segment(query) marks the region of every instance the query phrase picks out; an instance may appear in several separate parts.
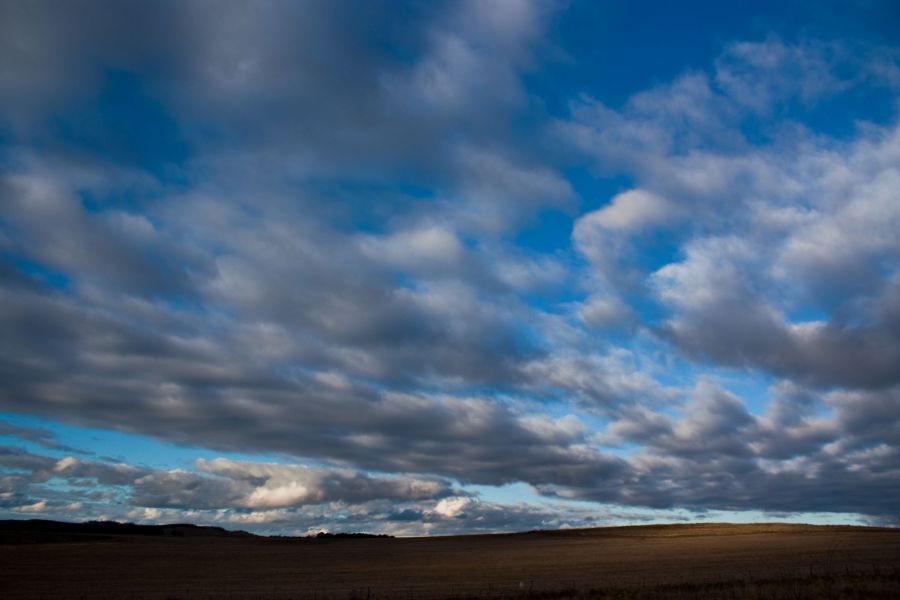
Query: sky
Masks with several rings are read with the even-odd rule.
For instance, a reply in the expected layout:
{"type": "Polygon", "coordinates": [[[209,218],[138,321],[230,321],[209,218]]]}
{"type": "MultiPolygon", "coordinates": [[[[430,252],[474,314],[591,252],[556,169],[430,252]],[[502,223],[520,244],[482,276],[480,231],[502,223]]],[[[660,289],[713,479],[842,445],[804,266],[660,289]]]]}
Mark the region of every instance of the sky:
{"type": "Polygon", "coordinates": [[[890,1],[671,2],[483,0],[465,2],[0,0],[0,518],[107,519],[145,523],[191,522],[272,534],[300,535],[323,530],[429,535],[667,522],[764,521],[898,525],[900,465],[900,6],[890,1]]]}

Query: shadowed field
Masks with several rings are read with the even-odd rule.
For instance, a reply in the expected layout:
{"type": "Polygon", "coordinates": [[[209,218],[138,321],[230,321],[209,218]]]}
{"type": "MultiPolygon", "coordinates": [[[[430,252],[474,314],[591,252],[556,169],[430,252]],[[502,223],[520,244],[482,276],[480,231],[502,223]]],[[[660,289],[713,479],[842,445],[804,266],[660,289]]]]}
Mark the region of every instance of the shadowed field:
{"type": "Polygon", "coordinates": [[[608,528],[484,536],[390,539],[279,539],[235,536],[29,535],[0,535],[0,598],[331,598],[785,598],[900,598],[900,530],[867,528],[778,525],[673,525],[608,528]]]}

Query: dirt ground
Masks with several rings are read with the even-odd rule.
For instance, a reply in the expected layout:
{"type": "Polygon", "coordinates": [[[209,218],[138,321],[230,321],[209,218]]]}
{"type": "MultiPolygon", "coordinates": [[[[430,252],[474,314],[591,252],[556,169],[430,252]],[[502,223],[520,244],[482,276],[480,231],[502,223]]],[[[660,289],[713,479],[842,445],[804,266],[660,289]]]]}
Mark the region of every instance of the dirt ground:
{"type": "MultiPolygon", "coordinates": [[[[689,590],[713,589],[722,582],[835,581],[842,577],[841,597],[861,597],[853,590],[869,579],[883,581],[890,597],[900,590],[900,529],[774,525],[676,525],[610,528],[484,536],[382,539],[302,539],[171,537],[160,538],[127,536],[58,540],[0,540],[0,598],[151,598],[155,599],[198,598],[377,598],[626,597],[651,597],[637,592],[653,589],[682,590],[667,597],[690,597],[689,590]]],[[[711,595],[697,591],[696,597],[711,595]]]]}

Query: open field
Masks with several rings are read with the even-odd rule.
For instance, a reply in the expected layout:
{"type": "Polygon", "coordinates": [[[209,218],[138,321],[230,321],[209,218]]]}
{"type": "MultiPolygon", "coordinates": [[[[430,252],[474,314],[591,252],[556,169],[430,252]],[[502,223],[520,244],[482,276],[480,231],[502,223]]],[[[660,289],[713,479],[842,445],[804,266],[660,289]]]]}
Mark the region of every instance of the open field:
{"type": "Polygon", "coordinates": [[[176,537],[120,536],[0,537],[0,598],[315,598],[601,598],[900,598],[900,530],[851,527],[823,527],[784,525],[675,525],[609,528],[485,536],[390,539],[289,539],[195,536],[176,537]]]}

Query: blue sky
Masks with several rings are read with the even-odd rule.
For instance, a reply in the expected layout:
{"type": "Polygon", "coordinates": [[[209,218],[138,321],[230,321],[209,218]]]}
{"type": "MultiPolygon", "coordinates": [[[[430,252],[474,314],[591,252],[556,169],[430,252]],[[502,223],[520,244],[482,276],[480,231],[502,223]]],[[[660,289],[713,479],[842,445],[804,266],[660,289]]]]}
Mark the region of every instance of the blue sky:
{"type": "Polygon", "coordinates": [[[758,2],[739,7],[703,2],[255,2],[85,2],[1,2],[0,10],[0,517],[202,522],[275,533],[354,529],[411,535],[699,520],[894,523],[900,478],[900,129],[900,12],[893,2],[758,2]]]}

